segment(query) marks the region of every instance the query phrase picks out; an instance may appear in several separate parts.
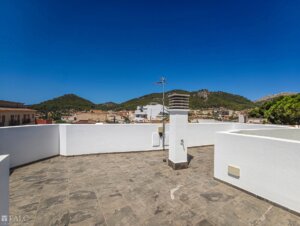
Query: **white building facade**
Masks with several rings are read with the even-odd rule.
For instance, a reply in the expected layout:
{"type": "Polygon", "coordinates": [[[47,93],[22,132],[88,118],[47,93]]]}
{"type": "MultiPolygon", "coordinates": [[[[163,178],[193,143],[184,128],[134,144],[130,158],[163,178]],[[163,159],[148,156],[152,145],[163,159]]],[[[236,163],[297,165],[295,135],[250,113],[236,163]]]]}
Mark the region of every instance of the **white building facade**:
{"type": "MultiPolygon", "coordinates": [[[[135,117],[134,121],[137,122],[145,122],[155,120],[161,120],[163,115],[163,105],[159,104],[148,104],[150,105],[142,106],[138,106],[136,111],[135,112],[135,117]]],[[[165,111],[165,114],[168,114],[168,109],[165,105],[164,113],[165,111]]]]}

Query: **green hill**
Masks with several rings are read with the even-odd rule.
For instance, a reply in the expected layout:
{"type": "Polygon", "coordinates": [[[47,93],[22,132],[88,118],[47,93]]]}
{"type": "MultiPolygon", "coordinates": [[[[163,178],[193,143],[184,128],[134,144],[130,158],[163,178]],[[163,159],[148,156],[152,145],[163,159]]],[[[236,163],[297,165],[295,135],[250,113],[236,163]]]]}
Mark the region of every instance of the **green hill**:
{"type": "Polygon", "coordinates": [[[273,100],[276,100],[282,98],[280,97],[289,96],[295,95],[298,93],[292,92],[281,92],[283,93],[274,94],[263,97],[255,101],[254,101],[258,106],[262,106],[264,103],[269,102],[273,100]]]}
{"type": "Polygon", "coordinates": [[[60,111],[62,112],[72,110],[87,110],[95,108],[95,104],[90,101],[80,97],[74,94],[65,94],[65,95],[46,101],[42,102],[39,104],[32,105],[31,108],[41,111],[60,111]]]}
{"type": "Polygon", "coordinates": [[[217,107],[215,108],[223,107],[234,110],[242,110],[254,107],[255,105],[252,101],[242,96],[224,92],[219,91],[215,92],[211,92],[207,90],[198,90],[200,91],[191,92],[190,95],[191,95],[190,100],[190,105],[191,109],[208,108],[217,107]]]}
{"type": "Polygon", "coordinates": [[[97,104],[95,107],[95,109],[99,109],[105,111],[112,110],[118,108],[119,104],[112,102],[105,102],[107,103],[97,104]]]}
{"type": "MultiPolygon", "coordinates": [[[[247,98],[241,96],[219,91],[217,92],[211,92],[207,90],[201,90],[193,92],[190,92],[182,90],[173,90],[166,92],[166,97],[171,93],[183,93],[190,94],[190,109],[210,108],[214,107],[218,108],[219,107],[223,107],[228,108],[234,110],[241,110],[255,107],[255,104],[247,98]]],[[[118,105],[114,105],[110,110],[124,110],[122,109],[131,110],[135,110],[137,106],[147,105],[152,102],[162,103],[162,93],[153,93],[146,95],[140,97],[129,100],[118,105]]],[[[166,98],[166,105],[168,105],[168,98],[166,98]]],[[[100,106],[99,109],[103,109],[100,106]]]]}
{"type": "MultiPolygon", "coordinates": [[[[44,111],[53,112],[58,111],[63,112],[67,112],[71,110],[81,110],[98,109],[107,111],[108,110],[135,110],[137,106],[147,105],[154,102],[157,103],[162,103],[162,93],[153,93],[132,99],[119,104],[111,102],[100,104],[95,104],[90,101],[80,97],[74,94],[68,94],[37,104],[30,106],[33,108],[40,111],[44,111]]],[[[183,93],[190,94],[190,109],[213,108],[223,107],[234,110],[241,110],[255,107],[254,103],[244,97],[224,92],[211,92],[207,90],[201,90],[193,92],[189,92],[184,90],[173,90],[166,92],[166,105],[168,105],[168,100],[167,96],[171,93],[183,93]]]]}

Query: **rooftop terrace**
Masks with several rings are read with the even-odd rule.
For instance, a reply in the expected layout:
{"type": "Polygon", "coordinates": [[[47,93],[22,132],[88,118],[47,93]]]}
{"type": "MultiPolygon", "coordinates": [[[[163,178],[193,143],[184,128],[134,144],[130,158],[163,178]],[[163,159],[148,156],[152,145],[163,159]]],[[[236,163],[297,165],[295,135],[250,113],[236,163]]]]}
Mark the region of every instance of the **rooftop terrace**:
{"type": "MultiPolygon", "coordinates": [[[[213,146],[190,148],[188,152],[192,157],[188,170],[174,171],[162,161],[167,154],[161,151],[134,153],[92,155],[72,157],[59,156],[15,169],[10,176],[10,215],[21,216],[27,222],[21,222],[20,225],[64,225],[190,225],[206,226],[213,225],[300,225],[300,217],[246,193],[213,179],[213,161],[214,150],[213,146]]],[[[15,221],[10,225],[18,225],[15,221]]]]}

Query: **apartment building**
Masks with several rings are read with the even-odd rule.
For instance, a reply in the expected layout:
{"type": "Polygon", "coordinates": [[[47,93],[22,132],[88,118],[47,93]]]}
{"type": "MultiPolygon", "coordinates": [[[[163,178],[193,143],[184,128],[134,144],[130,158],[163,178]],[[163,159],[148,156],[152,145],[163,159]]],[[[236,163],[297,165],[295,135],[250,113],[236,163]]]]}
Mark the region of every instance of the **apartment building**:
{"type": "MultiPolygon", "coordinates": [[[[135,117],[134,121],[137,122],[145,122],[155,120],[161,120],[163,115],[163,106],[164,105],[153,103],[150,104],[145,106],[138,106],[136,111],[135,112],[135,117]]],[[[168,109],[169,108],[165,107],[164,112],[166,114],[168,114],[168,109]]]]}
{"type": "Polygon", "coordinates": [[[0,100],[0,126],[13,126],[18,125],[35,124],[35,120],[36,110],[25,108],[24,104],[22,103],[8,101],[0,100]]]}

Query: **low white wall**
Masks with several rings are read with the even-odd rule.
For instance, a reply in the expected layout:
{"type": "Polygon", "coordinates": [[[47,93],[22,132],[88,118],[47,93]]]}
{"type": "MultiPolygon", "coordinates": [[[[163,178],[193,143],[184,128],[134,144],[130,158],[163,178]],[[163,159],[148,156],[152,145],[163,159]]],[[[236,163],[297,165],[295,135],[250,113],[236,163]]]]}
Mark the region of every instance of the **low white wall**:
{"type": "Polygon", "coordinates": [[[197,146],[210,145],[214,145],[215,143],[216,133],[222,131],[227,131],[245,129],[273,129],[282,128],[282,126],[273,125],[253,124],[238,123],[222,122],[213,123],[189,123],[188,128],[188,146],[190,147],[197,146]]]}
{"type": "MultiPolygon", "coordinates": [[[[153,143],[153,139],[158,137],[158,128],[162,124],[113,124],[91,125],[79,125],[61,124],[59,125],[36,125],[28,126],[6,127],[0,128],[0,154],[9,154],[11,161],[10,167],[13,167],[28,163],[48,157],[61,154],[66,156],[71,155],[75,155],[116,152],[127,152],[138,151],[157,150],[162,149],[162,144],[161,140],[153,143]]],[[[190,147],[194,146],[211,145],[215,144],[215,136],[216,132],[238,129],[278,128],[278,126],[272,126],[234,123],[188,123],[187,146],[190,147]]],[[[166,125],[167,135],[170,125],[166,125]]],[[[165,142],[168,143],[168,137],[165,142]]]]}
{"type": "Polygon", "coordinates": [[[279,125],[263,124],[256,124],[240,123],[231,123],[232,127],[232,130],[245,130],[262,129],[272,129],[287,128],[291,128],[293,127],[279,125]]]}
{"type": "Polygon", "coordinates": [[[2,225],[1,222],[4,224],[9,222],[5,222],[5,216],[7,216],[7,220],[8,220],[9,208],[9,156],[7,155],[0,155],[0,225],[2,225]],[[3,216],[3,220],[2,218],[3,216]]]}
{"type": "Polygon", "coordinates": [[[252,130],[246,130],[238,131],[235,133],[252,135],[269,137],[284,139],[300,141],[300,129],[295,128],[291,129],[284,129],[281,128],[277,129],[270,129],[252,130]]]}
{"type": "Polygon", "coordinates": [[[214,160],[214,176],[219,179],[234,185],[262,197],[295,211],[300,212],[300,151],[300,142],[296,141],[248,135],[226,132],[218,132],[216,138],[214,160]],[[230,165],[240,168],[240,178],[237,179],[228,175],[228,166],[230,165]]]}
{"type": "Polygon", "coordinates": [[[10,167],[13,167],[28,163],[45,158],[57,155],[59,155],[59,125],[35,125],[31,126],[2,127],[0,127],[0,155],[6,154],[10,154],[10,167]]]}
{"type": "Polygon", "coordinates": [[[228,131],[233,129],[233,124],[231,123],[189,123],[188,126],[188,147],[200,146],[207,145],[213,145],[215,142],[215,136],[216,132],[223,131],[228,131]]]}
{"type": "Polygon", "coordinates": [[[152,134],[158,131],[159,124],[105,124],[101,125],[60,125],[62,133],[60,137],[65,137],[66,141],[63,146],[61,150],[61,155],[77,155],[97,153],[124,152],[137,151],[154,150],[161,149],[161,146],[157,147],[153,147],[152,142],[152,134]]]}
{"type": "MultiPolygon", "coordinates": [[[[123,152],[157,150],[162,149],[162,143],[158,146],[153,146],[152,140],[153,134],[158,132],[158,128],[162,124],[112,124],[90,125],[81,125],[61,124],[59,129],[60,133],[60,154],[65,156],[72,155],[76,155],[100,153],[123,152]]],[[[267,127],[264,125],[242,124],[236,123],[188,123],[188,147],[207,145],[213,145],[215,142],[215,133],[221,131],[227,131],[239,128],[248,128],[250,129],[265,128],[267,127]]],[[[169,125],[166,125],[166,132],[169,132],[169,125]]]]}

